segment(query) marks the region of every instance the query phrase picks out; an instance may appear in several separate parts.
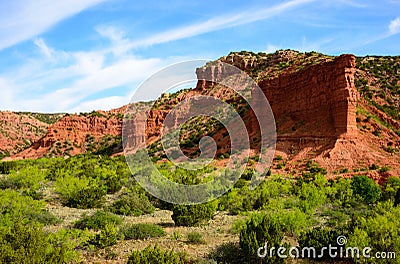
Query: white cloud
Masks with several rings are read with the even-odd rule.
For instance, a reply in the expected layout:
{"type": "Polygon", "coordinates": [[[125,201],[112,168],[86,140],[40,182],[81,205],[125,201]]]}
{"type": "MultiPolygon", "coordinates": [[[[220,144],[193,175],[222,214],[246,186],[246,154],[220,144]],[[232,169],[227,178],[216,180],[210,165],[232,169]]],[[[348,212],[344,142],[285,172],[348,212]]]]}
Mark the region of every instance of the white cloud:
{"type": "MultiPolygon", "coordinates": [[[[34,111],[55,112],[67,111],[74,112],[114,108],[128,102],[131,98],[125,98],[118,89],[130,87],[134,89],[141,82],[162,67],[182,59],[183,58],[170,58],[164,59],[148,58],[142,59],[131,55],[132,49],[186,38],[201,34],[270,18],[294,8],[317,0],[293,0],[260,10],[248,10],[235,15],[222,15],[203,22],[169,30],[141,40],[132,40],[126,37],[125,32],[110,26],[100,26],[95,29],[101,37],[111,40],[109,45],[102,50],[80,51],[71,52],[58,50],[47,45],[43,38],[35,38],[34,43],[44,58],[50,59],[50,63],[42,58],[28,59],[26,63],[16,70],[3,73],[5,77],[0,80],[0,87],[6,96],[0,100],[0,108],[6,109],[34,111]],[[100,93],[114,88],[116,96],[106,97],[100,93]]],[[[28,0],[21,10],[13,15],[13,19],[21,19],[21,22],[9,22],[9,28],[0,24],[0,49],[33,37],[49,28],[61,20],[105,0],[70,0],[68,4],[47,0],[28,0]],[[12,29],[16,29],[12,35],[12,29]]],[[[0,18],[0,22],[8,22],[4,18],[0,18]]],[[[15,2],[21,5],[21,0],[15,2]]]]}
{"type": "Polygon", "coordinates": [[[100,26],[96,28],[96,30],[99,34],[101,36],[110,40],[112,44],[111,50],[110,50],[114,55],[118,56],[122,55],[127,52],[131,49],[131,41],[127,38],[126,37],[125,32],[112,26],[100,26]]]}
{"type": "Polygon", "coordinates": [[[42,38],[36,38],[34,41],[34,43],[40,50],[42,54],[46,57],[50,59],[54,58],[53,57],[54,50],[48,47],[42,38]]]}
{"type": "Polygon", "coordinates": [[[286,2],[270,7],[264,9],[250,10],[234,15],[231,14],[218,16],[219,17],[212,18],[206,21],[166,31],[138,41],[131,43],[132,47],[150,46],[155,44],[159,44],[177,40],[195,36],[206,33],[237,26],[254,22],[270,18],[278,15],[293,8],[309,3],[314,2],[319,0],[292,0],[287,2],[286,2]]]}
{"type": "Polygon", "coordinates": [[[120,89],[129,87],[133,89],[148,76],[163,66],[166,62],[156,58],[140,59],[126,53],[116,55],[114,51],[119,48],[120,42],[116,40],[103,50],[68,52],[49,47],[43,39],[37,38],[33,42],[40,52],[41,56],[33,58],[29,58],[15,70],[0,73],[0,87],[2,94],[0,101],[0,109],[5,109],[47,112],[78,111],[86,111],[91,105],[97,109],[105,109],[118,106],[117,103],[129,103],[130,97],[117,100],[121,93],[120,89]],[[101,93],[110,89],[114,89],[117,96],[110,97],[110,103],[106,103],[106,97],[101,100],[95,98],[104,97],[101,93]]]}
{"type": "Polygon", "coordinates": [[[398,18],[391,20],[387,28],[386,32],[377,36],[373,36],[366,40],[360,45],[358,46],[365,46],[372,43],[386,39],[395,35],[399,33],[400,33],[400,17],[396,17],[398,18]]]}
{"type": "Polygon", "coordinates": [[[0,50],[1,50],[27,40],[31,39],[40,34],[46,31],[61,21],[76,14],[81,12],[86,9],[105,1],[107,0],[72,0],[64,1],[42,0],[15,0],[11,1],[0,1],[0,50]]]}
{"type": "Polygon", "coordinates": [[[389,32],[393,35],[399,33],[400,33],[400,17],[397,17],[397,18],[391,21],[389,25],[389,32]]]}
{"type": "Polygon", "coordinates": [[[163,62],[157,59],[137,59],[132,57],[126,58],[110,65],[98,68],[88,71],[83,75],[76,73],[70,75],[68,79],[72,80],[71,84],[67,86],[62,86],[65,77],[62,73],[72,68],[79,68],[78,64],[57,69],[52,71],[56,72],[56,75],[49,74],[38,80],[34,80],[27,83],[16,80],[11,85],[5,82],[1,84],[2,94],[2,100],[0,100],[0,108],[7,109],[48,112],[74,111],[72,112],[86,111],[90,105],[96,105],[96,109],[107,109],[111,107],[117,107],[116,102],[121,102],[125,103],[129,102],[130,96],[122,100],[116,101],[114,96],[113,101],[108,104],[103,101],[92,100],[86,105],[87,98],[99,96],[103,92],[110,89],[114,89],[116,95],[121,93],[117,90],[123,87],[132,87],[132,90],[149,75],[157,70],[163,62]],[[36,92],[30,88],[35,85],[39,86],[52,86],[56,89],[53,91],[40,91],[36,92]],[[3,95],[5,91],[15,91],[7,96],[3,95]],[[3,86],[9,89],[3,88],[3,86]]]}

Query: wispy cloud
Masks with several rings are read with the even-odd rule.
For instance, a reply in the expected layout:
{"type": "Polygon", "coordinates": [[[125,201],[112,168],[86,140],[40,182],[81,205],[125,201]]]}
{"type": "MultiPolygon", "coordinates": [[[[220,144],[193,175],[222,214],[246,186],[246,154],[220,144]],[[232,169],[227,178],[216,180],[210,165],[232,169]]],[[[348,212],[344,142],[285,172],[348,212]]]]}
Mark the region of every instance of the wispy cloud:
{"type": "Polygon", "coordinates": [[[41,38],[36,38],[34,41],[34,43],[40,50],[43,55],[49,59],[51,59],[53,58],[54,50],[48,47],[44,40],[41,38]]]}
{"type": "Polygon", "coordinates": [[[41,55],[35,58],[31,58],[22,66],[15,70],[0,74],[0,88],[2,92],[0,99],[0,109],[55,112],[66,111],[87,111],[91,107],[105,110],[121,106],[124,103],[128,103],[130,99],[129,94],[125,97],[120,95],[128,92],[122,92],[118,89],[130,87],[134,88],[148,76],[163,66],[164,61],[154,58],[142,59],[126,53],[116,55],[114,51],[119,49],[120,41],[110,43],[105,49],[100,50],[69,52],[56,49],[47,45],[44,39],[38,38],[32,41],[41,55]],[[113,96],[102,95],[101,93],[114,88],[113,96]],[[111,57],[111,60],[105,63],[105,57],[111,57]]]}
{"type": "Polygon", "coordinates": [[[74,0],[64,1],[42,0],[15,0],[11,1],[0,1],[0,50],[1,50],[27,40],[31,39],[48,30],[61,21],[83,11],[84,10],[107,0],[74,0]]]}
{"type": "Polygon", "coordinates": [[[291,9],[313,2],[319,1],[317,0],[292,0],[280,4],[263,9],[252,9],[236,14],[227,14],[212,18],[206,21],[165,31],[144,39],[136,41],[130,44],[133,47],[150,46],[155,44],[159,44],[182,39],[191,37],[215,31],[223,29],[237,26],[271,18],[291,9]]]}
{"type": "Polygon", "coordinates": [[[132,54],[136,48],[159,44],[190,37],[222,29],[270,18],[300,6],[318,0],[293,0],[263,9],[252,9],[234,15],[227,14],[212,18],[206,21],[165,31],[144,39],[136,40],[128,38],[123,30],[110,26],[99,26],[94,29],[103,38],[109,40],[109,45],[99,50],[67,52],[50,47],[43,38],[34,37],[39,34],[63,19],[105,0],[70,0],[77,3],[67,5],[46,0],[40,0],[36,2],[30,0],[18,14],[13,14],[14,18],[32,12],[29,16],[18,23],[13,24],[10,29],[0,28],[0,36],[13,28],[18,32],[7,37],[7,41],[0,41],[0,49],[16,43],[33,37],[33,42],[42,56],[26,63],[23,72],[8,72],[6,77],[2,79],[0,83],[3,94],[7,94],[7,98],[0,99],[0,107],[4,109],[14,109],[40,111],[85,111],[91,108],[98,108],[107,109],[120,106],[116,104],[128,102],[130,98],[124,98],[119,92],[109,96],[101,95],[105,90],[135,87],[152,73],[171,62],[176,62],[176,59],[138,58],[132,54]],[[42,15],[44,11],[48,16],[42,15]]]}
{"type": "Polygon", "coordinates": [[[400,33],[400,17],[398,17],[390,21],[385,32],[377,36],[372,37],[363,42],[360,46],[364,46],[372,43],[386,39],[400,33]]]}

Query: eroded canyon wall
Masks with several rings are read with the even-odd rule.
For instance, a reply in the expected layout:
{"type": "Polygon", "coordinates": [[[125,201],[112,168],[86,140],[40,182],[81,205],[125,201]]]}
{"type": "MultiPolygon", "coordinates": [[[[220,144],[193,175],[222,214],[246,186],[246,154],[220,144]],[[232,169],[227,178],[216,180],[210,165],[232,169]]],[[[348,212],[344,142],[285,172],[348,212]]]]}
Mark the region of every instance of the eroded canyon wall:
{"type": "MultiPolygon", "coordinates": [[[[301,66],[295,69],[289,68],[271,77],[262,78],[258,84],[266,96],[272,108],[277,124],[278,135],[282,138],[290,136],[295,137],[336,138],[355,138],[357,134],[356,121],[356,106],[359,96],[354,84],[354,77],[356,69],[355,55],[346,54],[311,65],[301,66]],[[297,124],[290,129],[284,128],[287,123],[297,124]],[[305,125],[306,129],[297,129],[305,125]]],[[[203,81],[206,79],[220,81],[224,76],[223,64],[217,64],[197,69],[199,82],[196,89],[203,91],[213,84],[209,81],[203,81]]],[[[253,60],[247,61],[239,55],[224,56],[221,61],[235,66],[247,72],[254,67],[259,68],[261,63],[253,60]]],[[[263,63],[268,66],[290,61],[291,52],[284,54],[277,54],[276,58],[272,57],[269,61],[263,63]]]]}
{"type": "Polygon", "coordinates": [[[271,105],[274,114],[277,120],[287,115],[294,120],[303,120],[305,123],[310,122],[318,125],[315,130],[304,131],[303,135],[297,136],[336,137],[352,137],[356,136],[356,103],[359,98],[359,96],[354,85],[355,63],[355,57],[352,55],[342,55],[334,60],[311,66],[293,73],[283,74],[275,78],[267,79],[259,82],[259,85],[264,92],[271,105]]]}

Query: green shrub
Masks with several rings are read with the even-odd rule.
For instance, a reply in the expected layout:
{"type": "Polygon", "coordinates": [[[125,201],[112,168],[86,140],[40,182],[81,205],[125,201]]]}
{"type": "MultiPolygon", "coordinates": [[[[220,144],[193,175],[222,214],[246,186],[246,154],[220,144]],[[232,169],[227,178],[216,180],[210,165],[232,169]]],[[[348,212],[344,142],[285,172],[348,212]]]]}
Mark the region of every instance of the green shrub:
{"type": "MultiPolygon", "coordinates": [[[[353,216],[349,225],[349,229],[348,242],[345,246],[352,247],[360,247],[358,248],[368,247],[372,248],[375,252],[400,252],[400,207],[393,207],[391,202],[377,203],[373,211],[369,214],[365,216],[357,215],[353,216]]],[[[380,260],[362,259],[359,260],[355,259],[355,262],[364,263],[385,263],[383,262],[377,262],[380,260]]],[[[398,262],[387,260],[387,263],[396,263],[398,262]]]]}
{"type": "Polygon", "coordinates": [[[325,175],[327,174],[327,170],[325,168],[321,168],[318,163],[312,162],[310,159],[306,164],[306,170],[310,172],[312,174],[321,174],[325,175]]]}
{"type": "Polygon", "coordinates": [[[28,188],[34,190],[38,190],[46,182],[45,179],[46,173],[40,169],[36,165],[31,167],[23,168],[17,171],[11,171],[9,175],[6,178],[2,179],[0,185],[1,189],[11,188],[12,189],[23,189],[28,188]]]}
{"type": "Polygon", "coordinates": [[[96,235],[95,240],[91,243],[101,248],[103,248],[114,245],[117,243],[118,232],[114,223],[107,223],[104,227],[99,234],[96,235]]]}
{"type": "Polygon", "coordinates": [[[216,210],[216,203],[211,203],[191,205],[178,205],[174,206],[172,218],[177,226],[194,226],[199,225],[205,222],[208,222],[213,217],[216,210]]]}
{"type": "Polygon", "coordinates": [[[47,263],[51,264],[56,263],[65,263],[72,259],[67,259],[67,250],[62,243],[60,244],[54,244],[50,243],[49,238],[41,229],[33,225],[23,225],[19,223],[16,223],[6,231],[0,233],[0,263],[32,263],[34,264],[47,263]]]}
{"type": "Polygon", "coordinates": [[[101,206],[101,205],[104,201],[104,197],[106,193],[106,191],[98,186],[93,185],[80,190],[77,190],[73,193],[71,195],[68,199],[64,204],[69,207],[71,207],[81,209],[96,208],[101,206]]]}
{"type": "Polygon", "coordinates": [[[44,196],[42,192],[37,191],[33,189],[27,189],[22,192],[22,195],[31,197],[32,199],[36,200],[40,200],[44,198],[44,196]]]}
{"type": "Polygon", "coordinates": [[[134,224],[130,226],[126,226],[121,228],[120,233],[126,240],[135,239],[141,239],[139,240],[156,237],[161,237],[166,235],[164,229],[160,226],[152,224],[147,224],[142,223],[138,224],[134,224]]]}
{"type": "Polygon", "coordinates": [[[129,256],[128,264],[186,264],[193,263],[189,259],[186,254],[173,251],[175,250],[167,251],[162,250],[157,246],[149,246],[141,251],[134,251],[130,257],[129,256]]]}
{"type": "Polygon", "coordinates": [[[244,173],[242,174],[241,179],[247,180],[248,181],[252,179],[254,172],[254,170],[252,169],[246,169],[244,173]]]}
{"type": "Polygon", "coordinates": [[[218,246],[212,251],[209,253],[208,258],[213,260],[217,262],[218,263],[241,264],[245,263],[245,259],[242,254],[239,246],[237,243],[229,242],[218,246]]]}
{"type": "Polygon", "coordinates": [[[379,169],[380,174],[381,173],[384,173],[389,171],[390,169],[390,167],[386,166],[382,167],[379,169]]]}
{"type": "Polygon", "coordinates": [[[60,221],[52,214],[45,209],[45,205],[44,201],[37,201],[32,198],[28,196],[20,195],[17,191],[9,190],[0,191],[0,222],[4,222],[0,226],[0,231],[1,233],[1,228],[6,227],[8,223],[17,222],[21,222],[26,223],[30,222],[44,224],[46,225],[51,224],[55,224],[60,221]]]}
{"type": "MultiPolygon", "coordinates": [[[[102,185],[106,187],[108,195],[109,194],[113,194],[121,190],[122,186],[122,179],[121,175],[117,175],[115,171],[108,171],[106,176],[104,180],[101,181],[102,185]]],[[[103,175],[102,175],[103,177],[105,176],[103,175]]]]}
{"type": "Polygon", "coordinates": [[[171,236],[172,239],[176,241],[182,238],[182,234],[178,231],[174,231],[171,236]]]}
{"type": "Polygon", "coordinates": [[[189,243],[196,244],[203,244],[205,243],[204,239],[203,239],[201,234],[197,232],[191,232],[187,234],[187,240],[189,243]]]}
{"type": "Polygon", "coordinates": [[[382,195],[382,200],[395,200],[396,193],[400,188],[400,179],[397,177],[389,177],[385,183],[384,187],[384,191],[382,195]]]}
{"type": "Polygon", "coordinates": [[[371,170],[375,170],[379,169],[379,166],[375,164],[373,164],[368,168],[371,170]]]}
{"type": "Polygon", "coordinates": [[[119,200],[115,201],[112,205],[107,208],[110,212],[120,215],[131,216],[129,215],[137,216],[145,214],[153,213],[155,209],[148,199],[147,196],[134,193],[129,193],[123,195],[119,200]]]}
{"type": "Polygon", "coordinates": [[[351,179],[346,179],[340,178],[335,181],[337,182],[332,182],[331,186],[331,190],[332,190],[328,195],[332,203],[344,207],[350,207],[354,201],[353,195],[353,191],[351,187],[351,179]]]}
{"type": "Polygon", "coordinates": [[[90,179],[85,177],[81,178],[76,177],[68,175],[57,179],[55,183],[56,187],[56,190],[60,195],[63,205],[70,207],[81,209],[95,208],[100,206],[104,202],[104,198],[106,194],[106,189],[103,187],[98,185],[95,180],[90,179]]]}
{"type": "MultiPolygon", "coordinates": [[[[322,252],[322,248],[331,245],[337,247],[337,238],[341,235],[338,231],[326,229],[327,228],[318,227],[306,232],[301,233],[298,239],[299,247],[301,248],[312,247],[316,249],[315,253],[318,255],[322,252]]],[[[328,251],[324,251],[324,255],[323,258],[329,258],[328,251]]],[[[312,256],[308,256],[313,259],[317,258],[317,255],[312,256]]]]}
{"type": "Polygon", "coordinates": [[[326,198],[325,189],[317,186],[316,187],[315,182],[312,182],[308,183],[303,183],[298,191],[297,195],[299,199],[298,207],[304,212],[308,212],[309,213],[311,212],[323,204],[326,200],[326,198]]]}
{"type": "Polygon", "coordinates": [[[275,255],[271,257],[269,255],[263,259],[259,258],[257,252],[260,247],[264,247],[267,241],[268,243],[268,248],[274,247],[277,248],[282,245],[283,233],[282,227],[280,223],[272,219],[268,216],[263,216],[255,215],[248,220],[245,225],[242,229],[240,233],[240,247],[245,258],[249,263],[284,263],[284,259],[280,258],[275,255]]]}
{"type": "Polygon", "coordinates": [[[89,216],[85,215],[82,219],[75,222],[74,227],[75,228],[82,229],[89,228],[87,229],[101,230],[105,228],[108,224],[112,224],[117,225],[121,224],[122,222],[121,218],[111,213],[98,210],[93,215],[89,216]]]}
{"type": "Polygon", "coordinates": [[[382,191],[379,185],[378,185],[371,179],[366,176],[354,176],[352,179],[351,186],[354,194],[358,196],[360,200],[364,201],[366,203],[374,203],[380,198],[382,191]]]}

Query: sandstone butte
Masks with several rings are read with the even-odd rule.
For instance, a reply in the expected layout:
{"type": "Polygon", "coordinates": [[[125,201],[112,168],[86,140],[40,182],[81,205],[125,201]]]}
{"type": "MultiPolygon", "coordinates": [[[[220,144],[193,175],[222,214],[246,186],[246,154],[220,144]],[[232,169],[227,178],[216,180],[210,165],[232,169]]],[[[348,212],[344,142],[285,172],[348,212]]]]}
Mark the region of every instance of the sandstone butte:
{"type": "MultiPolygon", "coordinates": [[[[371,133],[361,132],[357,125],[357,107],[370,112],[399,130],[400,124],[384,113],[368,104],[360,95],[355,86],[356,63],[353,55],[346,54],[333,58],[325,58],[296,70],[289,68],[256,80],[269,101],[277,124],[277,143],[276,156],[281,156],[286,163],[285,171],[290,172],[301,169],[309,158],[328,170],[328,177],[333,177],[337,171],[345,169],[350,170],[340,176],[348,177],[360,173],[367,174],[379,182],[384,181],[387,177],[400,175],[400,157],[398,153],[388,153],[382,149],[387,146],[400,147],[400,137],[388,128],[380,126],[381,137],[376,137],[371,133]],[[368,171],[354,172],[359,169],[368,167],[373,164],[391,167],[388,172],[368,171]]],[[[88,116],[68,115],[48,127],[47,134],[35,141],[27,148],[7,159],[39,158],[48,155],[58,142],[68,142],[70,146],[69,155],[73,155],[86,152],[88,135],[98,142],[106,135],[120,136],[122,132],[122,115],[127,107],[123,107],[107,112],[98,111],[101,114],[88,116]]],[[[142,144],[146,138],[148,143],[153,143],[160,139],[160,129],[164,119],[171,107],[186,98],[201,94],[215,96],[229,101],[232,93],[209,82],[204,81],[205,77],[217,78],[222,71],[218,62],[196,70],[199,81],[195,89],[183,92],[172,98],[159,98],[159,107],[150,111],[145,135],[138,133],[138,127],[146,121],[141,111],[131,118],[132,124],[128,133],[135,144],[142,144]]],[[[223,57],[219,61],[231,64],[249,73],[260,68],[260,64],[273,66],[290,61],[294,55],[289,51],[278,51],[265,62],[260,59],[233,54],[223,57]]],[[[251,110],[247,112],[244,119],[250,138],[257,136],[259,127],[251,110]]],[[[221,153],[230,149],[222,150],[222,146],[228,143],[221,137],[222,131],[217,131],[213,136],[219,143],[221,153]]],[[[375,121],[369,121],[372,127],[379,126],[375,121]]],[[[251,146],[257,149],[257,143],[251,146]]],[[[265,74],[261,68],[261,75],[265,74]]]]}

